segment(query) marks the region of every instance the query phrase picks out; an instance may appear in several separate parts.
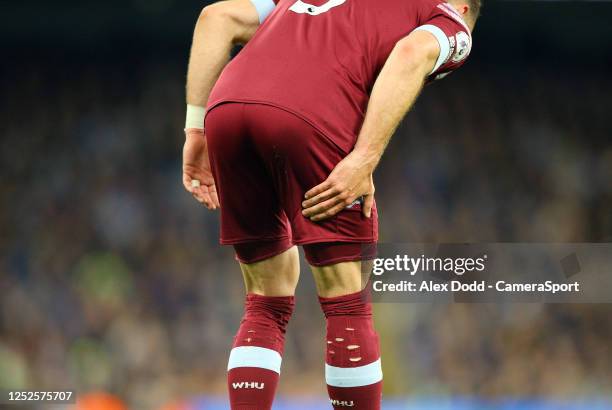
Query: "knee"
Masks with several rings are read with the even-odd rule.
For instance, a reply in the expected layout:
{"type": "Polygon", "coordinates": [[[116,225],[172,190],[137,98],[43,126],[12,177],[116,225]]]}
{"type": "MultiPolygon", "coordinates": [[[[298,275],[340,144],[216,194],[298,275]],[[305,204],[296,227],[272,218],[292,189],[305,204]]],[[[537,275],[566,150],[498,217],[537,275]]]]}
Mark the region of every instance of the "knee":
{"type": "MultiPolygon", "coordinates": [[[[291,247],[288,249],[283,249],[280,253],[256,262],[246,263],[241,260],[241,265],[247,293],[255,294],[272,297],[277,296],[293,296],[295,291],[299,277],[299,259],[297,248],[291,247]]],[[[237,245],[235,247],[237,255],[240,261],[245,252],[244,248],[237,245]]]]}
{"type": "Polygon", "coordinates": [[[321,298],[333,298],[353,294],[360,291],[364,288],[366,280],[361,273],[361,262],[343,262],[338,264],[322,267],[312,267],[313,274],[318,294],[321,298]]]}
{"type": "Polygon", "coordinates": [[[319,295],[323,297],[334,297],[351,294],[362,290],[365,286],[369,277],[369,270],[364,268],[362,261],[371,259],[375,254],[376,244],[349,243],[335,242],[333,243],[317,243],[304,246],[305,255],[311,266],[319,295]]]}

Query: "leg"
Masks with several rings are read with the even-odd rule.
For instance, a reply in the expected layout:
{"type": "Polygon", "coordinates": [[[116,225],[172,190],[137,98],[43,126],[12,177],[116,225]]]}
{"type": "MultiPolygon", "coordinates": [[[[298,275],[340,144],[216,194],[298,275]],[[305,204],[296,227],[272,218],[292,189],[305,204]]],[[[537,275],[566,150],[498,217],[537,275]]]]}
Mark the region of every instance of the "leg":
{"type": "MultiPolygon", "coordinates": [[[[293,247],[281,254],[268,259],[250,264],[241,263],[247,294],[245,304],[245,312],[233,344],[228,366],[228,386],[232,410],[267,410],[271,408],[278,383],[284,346],[284,334],[294,306],[294,294],[299,276],[299,261],[297,248],[293,247]]],[[[237,246],[236,250],[239,257],[243,256],[240,249],[245,246],[237,246]]],[[[258,244],[249,244],[256,247],[258,244]]]]}
{"type": "Polygon", "coordinates": [[[299,272],[299,261],[296,249],[293,245],[285,214],[279,203],[266,159],[258,155],[243,116],[244,106],[240,104],[225,104],[210,110],[206,120],[206,129],[210,160],[221,203],[221,243],[233,245],[242,270],[247,292],[243,318],[233,343],[228,366],[228,388],[232,410],[270,410],[278,382],[283,352],[285,329],[294,308],[294,294],[299,272]]]}
{"type": "MultiPolygon", "coordinates": [[[[321,305],[327,321],[326,360],[325,372],[329,396],[334,409],[339,410],[348,407],[358,410],[380,410],[382,395],[382,372],[381,368],[379,340],[373,325],[371,305],[366,288],[367,278],[362,273],[362,262],[355,262],[346,262],[324,266],[312,266],[321,305]]],[[[308,259],[321,261],[311,246],[305,246],[308,259]]],[[[339,245],[342,250],[341,244],[326,244],[330,250],[339,245]]]]}
{"type": "Polygon", "coordinates": [[[293,243],[303,245],[308,259],[313,268],[321,296],[320,301],[327,319],[328,345],[326,374],[330,395],[335,408],[342,409],[349,406],[359,410],[380,410],[382,373],[380,366],[378,338],[372,324],[371,304],[364,298],[359,260],[369,258],[364,252],[363,244],[375,244],[378,232],[377,215],[375,208],[371,218],[363,217],[360,204],[348,207],[333,218],[316,224],[301,214],[304,193],[325,179],[337,164],[346,154],[329,139],[299,117],[274,107],[254,104],[245,106],[243,114],[249,129],[258,130],[252,136],[254,150],[264,161],[268,173],[272,178],[279,203],[287,220],[293,243]]]}
{"type": "MultiPolygon", "coordinates": [[[[299,279],[299,258],[297,247],[294,246],[280,254],[258,262],[240,264],[244,280],[247,293],[273,297],[278,296],[293,296],[299,279]]],[[[249,247],[257,247],[257,244],[243,244],[234,246],[239,257],[245,253],[244,248],[249,247]]]]}

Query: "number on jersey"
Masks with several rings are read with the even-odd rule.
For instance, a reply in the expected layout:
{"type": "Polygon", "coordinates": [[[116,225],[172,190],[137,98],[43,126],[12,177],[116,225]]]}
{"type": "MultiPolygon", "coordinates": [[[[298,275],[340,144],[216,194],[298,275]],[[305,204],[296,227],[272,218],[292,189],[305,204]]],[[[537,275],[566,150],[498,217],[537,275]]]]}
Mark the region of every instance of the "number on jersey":
{"type": "Polygon", "coordinates": [[[297,0],[289,9],[289,10],[299,14],[307,14],[315,16],[325,13],[329,11],[333,8],[344,4],[347,0],[330,0],[326,3],[320,6],[316,6],[306,3],[301,0],[297,0]]]}

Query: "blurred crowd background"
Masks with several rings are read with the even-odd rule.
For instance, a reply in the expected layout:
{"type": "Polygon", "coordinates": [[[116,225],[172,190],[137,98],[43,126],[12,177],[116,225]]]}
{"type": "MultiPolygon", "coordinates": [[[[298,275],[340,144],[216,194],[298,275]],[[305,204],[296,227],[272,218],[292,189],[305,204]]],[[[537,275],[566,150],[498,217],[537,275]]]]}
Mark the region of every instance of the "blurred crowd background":
{"type": "MultiPolygon", "coordinates": [[[[0,389],[76,389],[80,392],[106,391],[116,395],[134,409],[154,409],[192,397],[224,395],[226,358],[242,312],[243,287],[232,250],[218,246],[218,215],[205,210],[182,189],[180,157],[184,119],[184,81],[190,31],[203,2],[112,2],[89,10],[72,2],[3,6],[10,17],[0,32],[7,51],[0,68],[0,389]],[[39,23],[26,18],[28,7],[40,6],[39,23]]],[[[376,176],[382,242],[609,242],[612,238],[612,128],[610,118],[612,28],[603,17],[612,11],[609,3],[538,4],[490,1],[477,31],[472,59],[462,70],[427,89],[392,141],[376,176]]],[[[609,305],[394,304],[376,306],[384,360],[386,397],[474,397],[489,400],[525,397],[569,401],[612,396],[612,310],[609,305]]],[[[280,393],[285,397],[324,398],[323,363],[324,324],[308,269],[304,266],[294,320],[290,323],[280,393]]]]}

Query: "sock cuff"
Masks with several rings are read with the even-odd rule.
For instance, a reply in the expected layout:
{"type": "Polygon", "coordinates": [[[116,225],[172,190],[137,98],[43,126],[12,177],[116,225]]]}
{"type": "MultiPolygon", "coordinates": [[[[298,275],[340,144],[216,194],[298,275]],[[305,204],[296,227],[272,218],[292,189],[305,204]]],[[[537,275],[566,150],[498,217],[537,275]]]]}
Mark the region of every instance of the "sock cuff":
{"type": "Polygon", "coordinates": [[[283,327],[286,326],[293,312],[295,305],[295,296],[271,297],[250,293],[246,295],[245,304],[245,314],[248,314],[252,312],[265,312],[271,320],[273,320],[283,327]]]}
{"type": "Polygon", "coordinates": [[[244,313],[240,329],[234,341],[234,347],[241,346],[257,346],[275,350],[282,355],[284,347],[284,337],[288,323],[292,315],[294,309],[295,299],[293,296],[280,297],[271,297],[253,294],[247,294],[245,302],[244,313]]]}
{"type": "Polygon", "coordinates": [[[246,293],[246,301],[258,301],[278,305],[282,306],[283,305],[294,305],[295,301],[295,296],[266,296],[253,293],[246,293]]]}
{"type": "Polygon", "coordinates": [[[337,316],[372,316],[371,301],[371,295],[368,286],[361,291],[343,296],[329,298],[319,297],[319,301],[326,318],[337,316]]]}

